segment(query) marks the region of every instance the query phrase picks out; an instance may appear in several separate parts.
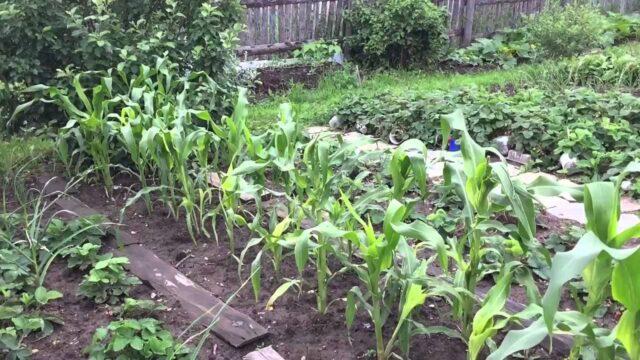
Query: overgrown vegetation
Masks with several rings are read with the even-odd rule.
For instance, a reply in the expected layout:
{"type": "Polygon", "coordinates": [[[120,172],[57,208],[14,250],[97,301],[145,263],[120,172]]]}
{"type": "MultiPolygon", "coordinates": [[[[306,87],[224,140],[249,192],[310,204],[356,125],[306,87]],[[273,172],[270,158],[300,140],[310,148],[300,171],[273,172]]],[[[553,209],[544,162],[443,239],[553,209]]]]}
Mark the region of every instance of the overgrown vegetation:
{"type": "Polygon", "coordinates": [[[504,29],[491,38],[480,38],[468,47],[456,50],[449,55],[447,60],[455,64],[469,66],[497,66],[508,68],[524,63],[539,61],[543,59],[577,56],[595,49],[603,49],[613,44],[638,39],[638,29],[640,29],[640,17],[633,15],[610,14],[606,16],[602,14],[600,10],[590,5],[585,5],[578,2],[571,2],[566,6],[561,6],[556,2],[550,2],[543,12],[527,17],[523,25],[516,29],[504,29]]]}
{"type": "Polygon", "coordinates": [[[40,84],[54,85],[66,83],[66,79],[81,71],[110,69],[125,60],[128,66],[153,63],[156,56],[163,56],[180,66],[179,73],[185,75],[190,72],[205,71],[216,83],[215,96],[210,99],[216,102],[214,110],[221,111],[227,107],[234,94],[235,61],[234,54],[242,11],[238,0],[224,0],[213,5],[201,0],[178,1],[146,0],[140,3],[123,0],[107,1],[20,1],[0,1],[0,123],[14,129],[22,126],[27,122],[47,122],[61,118],[52,107],[39,106],[31,108],[29,112],[7,124],[8,118],[15,107],[29,98],[21,92],[30,86],[40,84]]]}

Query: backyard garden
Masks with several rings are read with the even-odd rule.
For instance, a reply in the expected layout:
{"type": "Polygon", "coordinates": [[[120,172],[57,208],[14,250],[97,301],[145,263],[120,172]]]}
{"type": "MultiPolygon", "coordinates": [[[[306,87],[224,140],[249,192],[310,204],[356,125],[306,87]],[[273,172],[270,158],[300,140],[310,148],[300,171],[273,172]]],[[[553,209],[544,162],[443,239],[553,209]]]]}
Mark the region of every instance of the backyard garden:
{"type": "Polygon", "coordinates": [[[96,0],[88,1],[0,0],[0,359],[378,359],[640,359],[640,153],[640,28],[639,3],[543,2],[537,9],[531,0],[454,2],[462,7],[423,0],[335,1],[275,1],[280,5],[238,0],[96,0]],[[341,36],[245,47],[249,38],[259,32],[250,9],[283,5],[275,18],[264,15],[271,34],[285,34],[296,21],[316,25],[307,11],[314,8],[341,36]],[[511,27],[487,32],[476,10],[496,5],[496,11],[482,21],[512,19],[511,27]],[[509,13],[503,7],[521,3],[529,4],[509,13]],[[273,20],[282,16],[294,18],[286,24],[273,20]],[[466,21],[455,20],[463,9],[466,21]]]}

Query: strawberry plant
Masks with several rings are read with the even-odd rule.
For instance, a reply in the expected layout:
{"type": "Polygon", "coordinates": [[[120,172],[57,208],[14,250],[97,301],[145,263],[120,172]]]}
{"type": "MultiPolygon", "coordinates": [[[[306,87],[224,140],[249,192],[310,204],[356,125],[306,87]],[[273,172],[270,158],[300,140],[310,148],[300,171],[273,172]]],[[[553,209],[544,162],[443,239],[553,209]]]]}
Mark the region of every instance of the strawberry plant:
{"type": "Polygon", "coordinates": [[[111,304],[115,304],[119,302],[123,296],[127,296],[131,287],[142,283],[136,276],[128,276],[123,266],[129,263],[128,259],[124,257],[113,257],[107,254],[105,259],[99,261],[94,265],[89,274],[85,276],[79,287],[79,294],[85,297],[92,299],[98,304],[107,302],[111,304]]]}
{"type": "Polygon", "coordinates": [[[148,318],[138,320],[127,319],[111,322],[108,326],[98,328],[94,334],[91,343],[85,350],[90,360],[102,360],[118,358],[123,359],[188,359],[190,355],[190,350],[178,343],[173,337],[170,332],[162,327],[162,323],[155,319],[148,318]]]}

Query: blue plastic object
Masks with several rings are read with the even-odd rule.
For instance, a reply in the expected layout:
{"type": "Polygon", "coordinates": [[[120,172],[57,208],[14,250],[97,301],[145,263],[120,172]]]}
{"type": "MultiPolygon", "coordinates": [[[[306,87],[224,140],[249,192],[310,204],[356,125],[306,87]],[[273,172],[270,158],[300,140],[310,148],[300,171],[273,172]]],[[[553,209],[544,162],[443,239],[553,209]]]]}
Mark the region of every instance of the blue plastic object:
{"type": "Polygon", "coordinates": [[[460,151],[461,148],[459,140],[457,140],[453,138],[449,138],[449,151],[451,152],[460,151]]]}

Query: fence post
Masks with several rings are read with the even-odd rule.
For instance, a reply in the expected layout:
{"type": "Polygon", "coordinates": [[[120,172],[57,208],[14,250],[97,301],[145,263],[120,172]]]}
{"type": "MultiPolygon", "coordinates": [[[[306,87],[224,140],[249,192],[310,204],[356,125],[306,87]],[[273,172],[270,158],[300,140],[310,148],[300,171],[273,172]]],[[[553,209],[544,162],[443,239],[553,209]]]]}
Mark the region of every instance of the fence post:
{"type": "Polygon", "coordinates": [[[471,43],[473,36],[473,27],[475,8],[476,4],[476,0],[467,0],[465,6],[465,19],[463,33],[463,46],[467,46],[471,43]]]}

